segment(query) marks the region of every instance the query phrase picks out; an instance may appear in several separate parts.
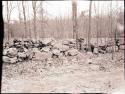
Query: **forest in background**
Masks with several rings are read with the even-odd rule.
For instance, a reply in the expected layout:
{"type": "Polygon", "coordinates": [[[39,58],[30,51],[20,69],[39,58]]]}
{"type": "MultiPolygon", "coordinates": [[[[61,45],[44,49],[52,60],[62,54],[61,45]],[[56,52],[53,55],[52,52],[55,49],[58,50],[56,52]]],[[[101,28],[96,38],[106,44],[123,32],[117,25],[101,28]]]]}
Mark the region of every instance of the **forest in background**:
{"type": "MultiPolygon", "coordinates": [[[[44,1],[32,1],[32,6],[33,10],[32,12],[33,14],[31,19],[29,19],[28,15],[26,15],[28,12],[27,13],[28,7],[27,1],[19,1],[17,2],[17,6],[13,6],[13,1],[4,1],[5,5],[5,9],[7,12],[6,16],[7,20],[5,21],[4,19],[4,39],[6,39],[8,40],[12,38],[40,38],[53,37],[57,39],[69,38],[73,38],[73,25],[72,16],[66,17],[57,17],[53,19],[51,19],[47,16],[48,14],[44,9],[43,7],[44,1]],[[11,19],[11,15],[12,11],[16,8],[18,8],[19,16],[19,20],[14,20],[12,24],[11,19]]],[[[92,1],[92,5],[95,11],[94,11],[96,15],[91,17],[91,37],[97,37],[97,30],[98,32],[98,37],[101,38],[114,36],[115,32],[117,32],[117,36],[121,37],[123,36],[119,36],[124,34],[124,32],[120,32],[117,27],[117,26],[121,24],[122,26],[124,23],[124,10],[121,9],[116,7],[116,9],[111,9],[111,6],[107,6],[109,9],[108,13],[106,16],[104,11],[101,11],[101,14],[97,8],[99,6],[95,6],[94,1],[92,1]],[[112,28],[110,25],[111,23],[109,22],[112,22],[112,28]],[[111,27],[112,29],[113,32],[111,32],[111,27]]],[[[78,37],[81,38],[85,38],[87,37],[87,33],[89,29],[89,16],[90,15],[86,14],[86,11],[82,11],[80,15],[77,17],[78,33],[78,37]]]]}

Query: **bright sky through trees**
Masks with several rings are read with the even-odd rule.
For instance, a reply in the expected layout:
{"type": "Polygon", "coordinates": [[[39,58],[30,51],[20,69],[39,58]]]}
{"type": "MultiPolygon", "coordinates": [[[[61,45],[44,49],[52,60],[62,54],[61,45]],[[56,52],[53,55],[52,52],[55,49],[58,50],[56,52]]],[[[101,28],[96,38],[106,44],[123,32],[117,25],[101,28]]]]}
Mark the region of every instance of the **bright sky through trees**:
{"type": "MultiPolygon", "coordinates": [[[[45,3],[43,3],[45,11],[47,12],[47,15],[50,19],[53,18],[61,16],[62,17],[69,17],[67,16],[71,17],[72,13],[72,4],[71,0],[67,1],[42,1],[45,3]]],[[[89,5],[89,1],[79,1],[77,2],[78,8],[77,7],[78,11],[78,15],[82,12],[80,11],[85,11],[87,15],[89,12],[88,13],[89,5]]],[[[99,2],[100,8],[99,6],[101,12],[102,9],[104,13],[105,11],[105,13],[108,12],[108,6],[110,5],[110,1],[97,1],[93,1],[93,3],[95,3],[97,9],[98,2],[99,2]]],[[[11,20],[18,20],[18,12],[17,1],[11,1],[13,2],[13,6],[15,6],[15,8],[12,13],[11,18],[11,20]]],[[[113,8],[114,10],[118,8],[124,9],[124,1],[113,1],[112,6],[113,4],[113,8]]],[[[32,17],[33,16],[32,7],[31,8],[32,4],[31,1],[27,1],[27,5],[30,7],[31,7],[29,11],[30,13],[30,17],[32,17]]],[[[6,19],[5,14],[6,16],[6,9],[5,2],[7,1],[2,1],[3,3],[3,15],[4,19],[6,19]]],[[[94,15],[94,8],[92,8],[92,15],[94,15]]],[[[94,7],[93,4],[92,7],[94,7]]]]}

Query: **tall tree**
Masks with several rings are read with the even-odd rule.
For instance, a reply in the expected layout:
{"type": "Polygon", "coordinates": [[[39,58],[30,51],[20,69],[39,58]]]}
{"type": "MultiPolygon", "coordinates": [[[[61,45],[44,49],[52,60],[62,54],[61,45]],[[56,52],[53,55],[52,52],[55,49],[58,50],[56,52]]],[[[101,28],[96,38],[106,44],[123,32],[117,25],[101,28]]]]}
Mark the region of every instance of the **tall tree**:
{"type": "MultiPolygon", "coordinates": [[[[115,21],[116,19],[115,26],[114,34],[115,46],[115,53],[116,51],[116,43],[117,37],[117,33],[118,27],[117,29],[118,17],[118,2],[116,6],[117,7],[116,12],[115,21]]],[[[116,2],[117,2],[117,1],[116,0],[116,2]]]]}
{"type": "Polygon", "coordinates": [[[96,39],[97,43],[97,48],[98,46],[98,41],[99,37],[98,39],[99,35],[98,36],[99,28],[99,0],[98,3],[98,12],[95,10],[97,9],[95,5],[95,4],[94,2],[94,6],[96,17],[96,30],[97,28],[96,32],[97,30],[96,35],[96,37],[97,41],[96,39]]]}
{"type": "MultiPolygon", "coordinates": [[[[105,35],[105,45],[107,45],[107,30],[106,25],[107,27],[106,21],[104,21],[104,25],[105,29],[104,27],[105,35]]],[[[104,15],[106,11],[106,4],[104,7],[105,11],[104,9],[104,15]]]]}
{"type": "Polygon", "coordinates": [[[20,25],[22,23],[21,12],[20,5],[20,1],[17,1],[17,6],[19,15],[18,13],[19,21],[20,25]]]}
{"type": "Polygon", "coordinates": [[[114,56],[114,49],[113,48],[114,44],[113,37],[114,33],[113,35],[112,24],[112,0],[111,0],[110,7],[110,25],[111,29],[110,27],[111,32],[111,36],[112,48],[112,59],[115,59],[113,58],[114,56]]]}
{"type": "Polygon", "coordinates": [[[27,20],[28,20],[27,25],[28,23],[28,37],[31,38],[32,38],[31,29],[31,28],[30,15],[29,10],[30,6],[29,5],[27,6],[28,10],[28,16],[29,16],[27,20]]]}
{"type": "Polygon", "coordinates": [[[77,19],[77,0],[72,0],[72,13],[73,27],[73,38],[77,39],[76,40],[76,47],[78,50],[78,32],[77,19]]]}
{"type": "Polygon", "coordinates": [[[39,15],[40,27],[41,28],[40,31],[40,37],[44,38],[45,36],[44,35],[45,31],[44,33],[44,27],[45,21],[44,16],[45,12],[43,6],[44,2],[42,1],[40,1],[38,8],[39,6],[39,15]]]}
{"type": "Polygon", "coordinates": [[[36,15],[38,7],[37,6],[37,2],[39,1],[32,1],[33,14],[34,19],[33,20],[34,33],[35,37],[36,40],[38,36],[37,37],[36,26],[36,15]]]}
{"type": "Polygon", "coordinates": [[[23,14],[24,26],[23,38],[26,38],[27,30],[27,25],[26,12],[26,6],[23,4],[27,2],[26,1],[22,1],[23,14]]]}
{"type": "MultiPolygon", "coordinates": [[[[22,19],[23,21],[21,14],[22,10],[21,12],[21,1],[17,1],[17,5],[18,13],[19,22],[20,26],[22,26],[22,19]]],[[[22,32],[20,37],[23,39],[23,35],[22,32]]],[[[22,27],[18,27],[21,28],[22,28],[22,27]]]]}
{"type": "Polygon", "coordinates": [[[43,25],[43,11],[44,13],[43,8],[43,1],[41,1],[40,6],[41,6],[40,11],[40,13],[41,17],[40,15],[41,21],[41,30],[40,34],[43,36],[44,36],[44,32],[43,25]]]}
{"type": "Polygon", "coordinates": [[[11,16],[12,12],[15,7],[13,6],[12,5],[12,1],[6,1],[6,9],[7,15],[6,13],[7,21],[7,28],[8,34],[7,41],[11,40],[9,39],[12,38],[12,31],[10,29],[10,24],[11,16]]]}
{"type": "Polygon", "coordinates": [[[89,24],[88,37],[88,47],[90,46],[90,42],[91,38],[90,40],[91,34],[91,11],[92,5],[92,1],[90,1],[89,10],[89,24]]]}

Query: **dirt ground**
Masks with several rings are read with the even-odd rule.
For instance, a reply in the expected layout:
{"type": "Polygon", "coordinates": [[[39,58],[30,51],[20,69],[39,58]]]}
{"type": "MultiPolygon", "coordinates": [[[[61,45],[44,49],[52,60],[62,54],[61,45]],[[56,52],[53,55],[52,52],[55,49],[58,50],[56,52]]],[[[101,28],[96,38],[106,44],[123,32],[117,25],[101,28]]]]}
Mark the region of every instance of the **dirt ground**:
{"type": "Polygon", "coordinates": [[[22,62],[15,64],[3,64],[2,81],[2,93],[110,93],[114,90],[121,86],[124,82],[124,52],[122,51],[120,52],[116,52],[114,55],[114,60],[111,59],[111,54],[107,53],[108,54],[101,54],[97,57],[96,55],[84,54],[82,55],[84,56],[79,58],[71,57],[60,59],[54,59],[46,62],[50,62],[46,66],[45,61],[35,60],[26,62],[22,62]]]}

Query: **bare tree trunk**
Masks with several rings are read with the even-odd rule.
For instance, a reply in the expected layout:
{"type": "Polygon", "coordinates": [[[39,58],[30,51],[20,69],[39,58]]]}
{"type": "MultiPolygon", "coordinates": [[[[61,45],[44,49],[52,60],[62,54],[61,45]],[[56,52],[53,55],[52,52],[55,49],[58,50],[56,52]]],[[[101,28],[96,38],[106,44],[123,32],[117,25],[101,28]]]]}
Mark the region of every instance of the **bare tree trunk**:
{"type": "Polygon", "coordinates": [[[10,38],[9,33],[10,35],[9,30],[9,20],[10,22],[9,17],[9,6],[8,1],[6,1],[7,11],[7,26],[8,36],[7,40],[8,42],[10,38]]]}
{"type": "MultiPolygon", "coordinates": [[[[117,26],[118,20],[117,16],[118,14],[116,14],[116,18],[115,29],[114,35],[115,45],[115,53],[116,51],[116,47],[117,43],[116,45],[117,35],[117,30],[118,30],[117,26]]],[[[118,7],[118,2],[116,6],[118,7]]],[[[116,12],[118,13],[118,11],[116,12]]],[[[117,1],[116,0],[116,2],[117,2],[117,1]]],[[[118,49],[119,51],[119,48],[118,49]]]]}
{"type": "Polygon", "coordinates": [[[41,16],[41,30],[40,35],[41,33],[42,37],[44,37],[44,33],[43,24],[43,2],[41,0],[41,12],[40,10],[41,16]]]}
{"type": "Polygon", "coordinates": [[[101,42],[100,42],[102,45],[103,41],[103,34],[102,36],[103,32],[102,34],[103,30],[103,11],[101,6],[101,12],[100,17],[101,15],[100,20],[100,24],[99,22],[100,26],[100,38],[101,42]]]}
{"type": "MultiPolygon", "coordinates": [[[[95,8],[94,6],[95,12],[96,16],[97,14],[96,21],[96,26],[97,32],[96,33],[96,37],[97,41],[96,39],[97,43],[97,48],[98,46],[98,37],[99,25],[99,0],[98,2],[98,14],[96,11],[96,6],[95,8]]],[[[95,6],[95,2],[94,5],[95,6]]],[[[98,57],[98,54],[97,55],[98,57]]]]}
{"type": "Polygon", "coordinates": [[[7,19],[7,33],[8,31],[7,41],[11,40],[9,39],[12,38],[12,32],[13,34],[12,29],[10,32],[10,20],[11,14],[13,10],[15,7],[12,6],[12,1],[6,1],[6,9],[7,15],[6,13],[7,19]]]}
{"type": "MultiPolygon", "coordinates": [[[[19,2],[21,1],[18,1],[17,4],[19,15],[18,13],[19,21],[20,25],[22,25],[22,21],[20,9],[20,5],[19,2]]],[[[21,36],[22,38],[23,40],[23,36],[21,36]]]]}
{"type": "MultiPolygon", "coordinates": [[[[111,34],[110,33],[110,14],[108,14],[108,23],[107,21],[108,27],[107,25],[108,31],[108,37],[107,41],[111,40],[110,39],[111,34]]],[[[107,9],[109,10],[111,9],[107,9]]],[[[110,11],[108,11],[108,12],[109,12],[110,11]]]]}
{"type": "Polygon", "coordinates": [[[24,20],[24,29],[23,38],[26,38],[27,28],[26,18],[26,14],[25,10],[24,1],[22,1],[23,12],[24,20]]]}
{"type": "Polygon", "coordinates": [[[113,59],[114,55],[114,49],[113,48],[114,44],[113,37],[112,24],[112,2],[111,0],[110,7],[110,11],[111,9],[110,15],[110,19],[111,31],[111,35],[112,47],[112,61],[114,58],[113,59]]]}
{"type": "Polygon", "coordinates": [[[35,37],[37,40],[37,36],[36,27],[36,12],[34,10],[34,29],[35,37]]]}
{"type": "Polygon", "coordinates": [[[73,38],[77,39],[76,40],[76,47],[78,50],[78,33],[77,20],[77,4],[76,0],[73,0],[72,3],[72,10],[73,16],[72,14],[73,26],[73,38]]]}
{"type": "MultiPolygon", "coordinates": [[[[107,39],[106,41],[107,37],[107,31],[106,24],[107,26],[106,21],[104,21],[105,33],[105,47],[107,44],[107,39]]],[[[104,9],[104,13],[105,15],[105,11],[104,9]]],[[[105,7],[104,7],[105,9],[107,8],[105,7]]]]}
{"type": "Polygon", "coordinates": [[[91,38],[90,40],[91,34],[91,13],[92,1],[90,1],[89,12],[89,24],[88,37],[88,49],[90,45],[90,42],[91,38]]]}
{"type": "MultiPolygon", "coordinates": [[[[40,7],[39,13],[40,17],[38,18],[40,18],[39,23],[40,21],[40,29],[41,27],[39,34],[38,32],[39,37],[45,38],[43,37],[45,37],[44,34],[44,26],[43,28],[44,22],[44,18],[43,13],[44,15],[43,5],[43,1],[40,1],[39,5],[40,4],[38,7],[40,7]]],[[[32,5],[35,6],[35,5],[36,4],[32,5]]],[[[33,3],[32,2],[32,4],[33,4],[33,3]]],[[[36,8],[35,7],[35,9],[36,9],[36,8]]]]}
{"type": "Polygon", "coordinates": [[[36,13],[37,9],[36,5],[37,1],[32,1],[33,14],[34,18],[33,23],[34,21],[33,27],[34,25],[34,31],[35,39],[37,39],[37,38],[36,25],[36,13]]]}
{"type": "MultiPolygon", "coordinates": [[[[28,37],[31,39],[32,38],[31,33],[31,29],[30,22],[30,18],[29,16],[28,23],[28,28],[29,26],[28,31],[28,37]]],[[[29,14],[29,5],[28,7],[28,16],[29,14]]]]}
{"type": "Polygon", "coordinates": [[[19,15],[18,13],[19,19],[20,25],[21,23],[21,18],[20,7],[19,1],[18,0],[17,4],[19,15]]]}
{"type": "Polygon", "coordinates": [[[116,51],[116,46],[117,34],[117,25],[116,27],[114,35],[115,45],[115,53],[116,51]]]}

